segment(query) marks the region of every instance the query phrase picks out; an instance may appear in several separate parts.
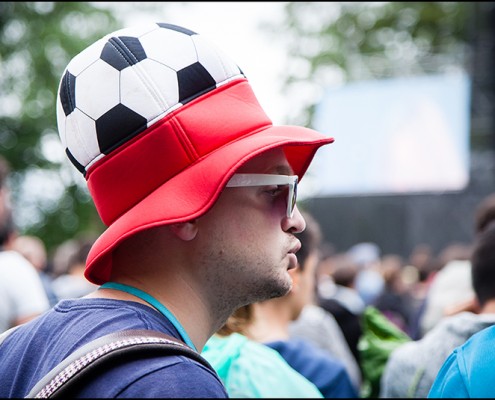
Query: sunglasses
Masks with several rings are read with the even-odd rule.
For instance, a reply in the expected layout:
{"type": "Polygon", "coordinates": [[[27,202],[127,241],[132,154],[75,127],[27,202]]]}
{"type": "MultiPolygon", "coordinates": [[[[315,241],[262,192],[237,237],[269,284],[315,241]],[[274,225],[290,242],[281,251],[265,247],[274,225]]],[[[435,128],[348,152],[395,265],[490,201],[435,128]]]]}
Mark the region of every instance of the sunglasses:
{"type": "Polygon", "coordinates": [[[261,186],[277,185],[278,186],[288,186],[287,208],[287,212],[286,214],[288,218],[292,218],[296,204],[298,177],[297,175],[287,176],[289,175],[265,174],[234,174],[225,187],[238,187],[261,186]]]}

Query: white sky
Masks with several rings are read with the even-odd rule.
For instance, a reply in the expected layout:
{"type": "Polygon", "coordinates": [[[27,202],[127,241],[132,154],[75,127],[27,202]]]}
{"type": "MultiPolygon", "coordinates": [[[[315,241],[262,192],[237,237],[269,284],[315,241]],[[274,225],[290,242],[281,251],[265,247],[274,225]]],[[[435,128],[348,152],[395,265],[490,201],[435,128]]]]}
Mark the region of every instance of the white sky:
{"type": "MultiPolygon", "coordinates": [[[[281,80],[279,74],[283,67],[287,51],[281,45],[276,43],[257,26],[267,21],[279,21],[282,17],[282,9],[287,2],[166,2],[163,7],[163,15],[159,10],[150,15],[147,11],[139,12],[138,9],[142,10],[146,7],[138,7],[148,2],[126,3],[139,5],[135,12],[120,12],[119,3],[110,3],[109,6],[115,7],[117,14],[124,20],[126,25],[132,25],[144,22],[167,22],[183,26],[207,37],[225,51],[229,56],[233,58],[247,76],[255,93],[266,112],[276,125],[284,123],[284,113],[288,108],[281,96],[281,80]]],[[[158,3],[149,3],[156,7],[158,3]]]]}

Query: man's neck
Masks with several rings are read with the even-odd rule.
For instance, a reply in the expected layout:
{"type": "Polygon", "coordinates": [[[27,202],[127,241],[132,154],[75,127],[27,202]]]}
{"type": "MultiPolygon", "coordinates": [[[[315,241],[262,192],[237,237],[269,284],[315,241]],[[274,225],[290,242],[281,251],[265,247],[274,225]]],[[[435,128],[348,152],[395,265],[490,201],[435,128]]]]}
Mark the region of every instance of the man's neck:
{"type": "Polygon", "coordinates": [[[495,299],[487,301],[481,309],[480,314],[495,314],[495,299]]]}
{"type": "MultiPolygon", "coordinates": [[[[204,302],[202,302],[194,291],[188,291],[187,288],[181,289],[177,289],[177,285],[170,285],[168,289],[163,288],[158,292],[147,289],[145,285],[126,281],[121,283],[133,287],[150,295],[167,309],[179,323],[193,343],[198,352],[201,352],[206,342],[213,333],[213,328],[211,328],[211,324],[205,317],[210,315],[209,311],[204,308],[204,302]],[[177,308],[175,305],[181,305],[177,308]]],[[[107,298],[121,300],[134,301],[156,309],[163,314],[159,309],[140,297],[126,291],[107,288],[102,288],[86,296],[89,298],[107,298]]]]}
{"type": "Polygon", "coordinates": [[[261,303],[256,303],[253,305],[254,315],[253,322],[250,326],[248,332],[248,336],[257,342],[264,343],[281,340],[285,340],[289,339],[289,325],[291,320],[289,310],[285,307],[280,307],[276,300],[269,300],[261,303]]]}

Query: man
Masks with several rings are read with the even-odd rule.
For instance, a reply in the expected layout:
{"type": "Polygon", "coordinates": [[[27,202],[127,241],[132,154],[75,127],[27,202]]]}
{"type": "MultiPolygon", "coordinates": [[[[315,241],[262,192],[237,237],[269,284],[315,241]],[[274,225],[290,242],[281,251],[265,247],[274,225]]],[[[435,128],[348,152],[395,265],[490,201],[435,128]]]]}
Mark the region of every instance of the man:
{"type": "Polygon", "coordinates": [[[223,326],[206,343],[202,352],[203,357],[211,364],[224,384],[230,398],[324,398],[316,385],[290,366],[282,356],[275,350],[248,337],[249,330],[253,322],[253,304],[248,304],[238,309],[231,315],[223,326]]]}
{"type": "Polygon", "coordinates": [[[298,237],[301,241],[302,246],[297,255],[300,268],[295,270],[293,275],[298,276],[296,283],[300,282],[303,289],[292,290],[294,297],[304,300],[302,310],[297,318],[291,321],[289,325],[289,334],[291,338],[300,338],[311,341],[315,345],[329,353],[344,364],[350,379],[357,392],[360,391],[362,380],[360,368],[353,355],[341,328],[333,315],[317,304],[318,298],[318,281],[321,277],[321,261],[326,258],[324,246],[328,243],[322,243],[323,237],[319,223],[309,213],[302,213],[306,221],[306,229],[298,237]],[[316,272],[312,270],[316,267],[316,272]]]}
{"type": "Polygon", "coordinates": [[[17,229],[15,225],[8,183],[10,172],[10,165],[4,157],[0,156],[0,334],[9,329],[32,319],[49,309],[49,303],[40,278],[34,266],[13,248],[12,244],[17,236],[17,229]]]}
{"type": "Polygon", "coordinates": [[[493,344],[495,332],[495,281],[494,269],[495,255],[495,229],[493,223],[486,225],[486,230],[477,235],[476,241],[471,260],[472,266],[472,280],[480,309],[478,319],[479,329],[473,332],[472,336],[467,336],[464,341],[452,347],[453,351],[449,352],[444,363],[440,364],[438,373],[434,378],[428,397],[441,398],[493,398],[495,394],[492,383],[495,377],[493,370],[493,363],[495,359],[495,353],[493,349],[493,344]]]}
{"type": "MultiPolygon", "coordinates": [[[[296,267],[299,242],[295,234],[304,230],[305,222],[296,206],[297,180],[302,178],[317,149],[334,140],[315,131],[300,127],[273,125],[260,106],[247,80],[237,65],[203,37],[187,29],[170,24],[156,23],[121,30],[108,35],[87,48],[70,62],[61,80],[57,105],[59,132],[68,157],[84,176],[101,219],[108,227],[92,246],[87,259],[85,277],[100,288],[81,299],[63,300],[50,312],[12,333],[1,346],[0,396],[23,397],[40,378],[78,347],[106,334],[127,329],[151,329],[175,336],[200,353],[207,339],[222,326],[233,311],[246,304],[286,294],[293,284],[288,270],[296,267]]],[[[78,393],[78,397],[226,397],[227,393],[217,375],[197,362],[178,356],[158,357],[119,364],[97,376],[78,393]]]]}
{"type": "MultiPolygon", "coordinates": [[[[257,341],[277,351],[286,360],[289,365],[310,381],[314,383],[325,398],[358,398],[358,389],[353,384],[342,360],[338,359],[306,338],[290,337],[290,324],[300,316],[304,307],[312,303],[315,292],[315,272],[319,259],[319,247],[321,239],[320,225],[308,214],[304,214],[307,225],[306,230],[297,235],[302,245],[298,258],[298,268],[291,271],[293,278],[294,284],[289,293],[285,296],[270,299],[253,304],[253,321],[248,328],[248,336],[257,341]]],[[[319,331],[320,335],[327,333],[319,331]]]]}
{"type": "MultiPolygon", "coordinates": [[[[85,264],[88,254],[94,242],[94,237],[80,237],[71,239],[57,249],[55,253],[60,257],[60,252],[68,248],[67,245],[71,246],[70,252],[64,261],[64,271],[59,270],[59,275],[53,279],[52,284],[53,289],[59,299],[82,297],[94,291],[98,287],[84,278],[85,264]]],[[[59,257],[58,262],[62,263],[59,257]]]]}
{"type": "Polygon", "coordinates": [[[495,192],[484,198],[476,208],[474,226],[476,235],[473,253],[471,257],[472,273],[472,282],[476,297],[472,304],[466,303],[465,308],[479,311],[481,319],[485,320],[485,326],[463,343],[454,348],[442,365],[435,379],[429,392],[428,397],[444,398],[449,397],[494,397],[495,393],[492,384],[494,376],[492,367],[495,356],[492,345],[495,332],[495,291],[494,286],[495,278],[493,266],[495,261],[495,192]]]}
{"type": "Polygon", "coordinates": [[[38,316],[49,308],[49,301],[43,287],[42,282],[34,266],[19,253],[11,248],[11,244],[17,234],[16,228],[13,219],[12,210],[5,208],[3,215],[0,215],[0,333],[20,324],[24,323],[38,316]]]}
{"type": "MultiPolygon", "coordinates": [[[[451,309],[440,321],[419,340],[409,342],[402,345],[392,352],[388,360],[382,376],[380,397],[428,397],[440,370],[446,359],[455,360],[454,356],[449,356],[454,350],[476,336],[481,331],[495,324],[495,276],[493,272],[493,250],[495,243],[495,234],[488,231],[493,225],[495,214],[495,197],[491,195],[482,200],[475,210],[475,235],[477,239],[472,253],[468,262],[467,280],[470,286],[463,291],[474,294],[470,297],[461,292],[456,301],[444,304],[451,309]]],[[[455,389],[448,397],[480,397],[479,394],[466,396],[461,386],[459,390],[455,389]]],[[[437,383],[436,394],[432,397],[437,397],[441,393],[439,383],[437,383]]],[[[455,280],[450,279],[451,286],[456,284],[455,280]]],[[[494,393],[482,397],[492,397],[494,393]]],[[[457,376],[454,371],[452,376],[457,376]]],[[[461,369],[465,368],[464,364],[461,369]]]]}
{"type": "Polygon", "coordinates": [[[12,249],[18,252],[32,264],[39,276],[44,290],[49,302],[50,307],[54,306],[59,300],[53,289],[52,282],[53,284],[53,277],[47,272],[48,262],[48,256],[45,244],[39,237],[30,235],[19,235],[13,240],[12,249]]]}

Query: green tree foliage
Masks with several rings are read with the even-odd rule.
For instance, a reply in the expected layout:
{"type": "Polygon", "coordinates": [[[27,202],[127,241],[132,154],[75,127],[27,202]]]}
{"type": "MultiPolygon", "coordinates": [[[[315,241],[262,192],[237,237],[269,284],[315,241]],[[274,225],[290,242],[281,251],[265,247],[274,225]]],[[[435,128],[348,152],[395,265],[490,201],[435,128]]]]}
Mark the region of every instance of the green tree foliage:
{"type": "Polygon", "coordinates": [[[117,21],[111,12],[86,2],[0,2],[0,153],[9,161],[12,171],[11,182],[12,199],[15,215],[23,217],[16,219],[22,232],[36,235],[42,238],[49,249],[80,232],[98,232],[103,228],[87,193],[83,178],[76,175],[69,166],[61,148],[57,132],[55,107],[58,84],[64,68],[72,57],[92,42],[118,27],[117,21]],[[34,190],[39,196],[32,196],[34,190]]]}
{"type": "Polygon", "coordinates": [[[299,114],[294,112],[294,120],[289,122],[310,126],[314,109],[322,90],[328,85],[345,83],[350,81],[439,72],[465,65],[469,42],[473,33],[473,13],[477,3],[459,2],[289,2],[286,6],[285,20],[274,29],[287,46],[289,54],[284,87],[290,98],[299,99],[303,103],[299,114]],[[313,90],[308,89],[312,84],[313,90]]]}

